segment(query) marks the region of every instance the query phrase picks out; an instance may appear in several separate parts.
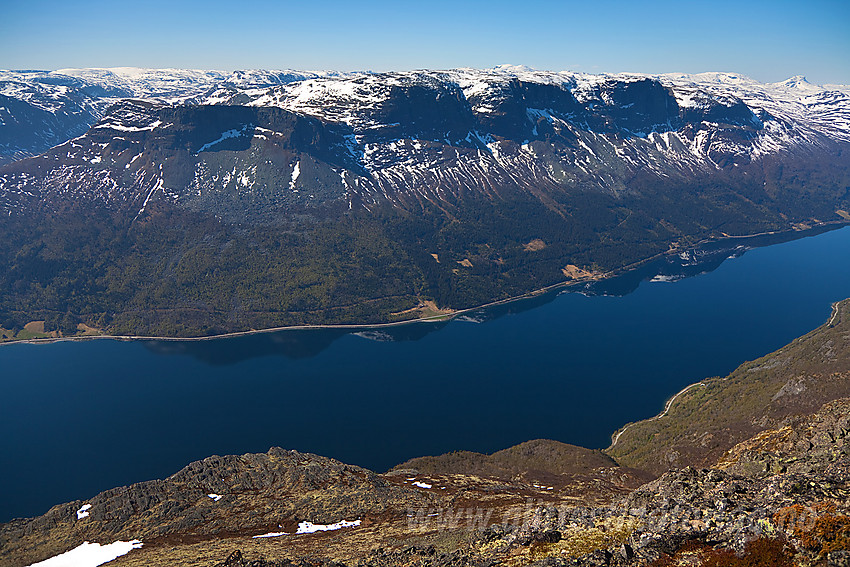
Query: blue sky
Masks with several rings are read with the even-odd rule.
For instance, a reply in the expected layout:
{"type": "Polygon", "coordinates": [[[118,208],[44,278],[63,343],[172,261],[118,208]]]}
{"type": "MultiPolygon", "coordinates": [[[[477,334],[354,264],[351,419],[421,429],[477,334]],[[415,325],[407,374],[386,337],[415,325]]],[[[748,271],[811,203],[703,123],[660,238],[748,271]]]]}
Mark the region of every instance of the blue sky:
{"type": "Polygon", "coordinates": [[[850,83],[850,0],[669,1],[665,0],[505,1],[430,0],[415,2],[381,0],[333,1],[206,0],[202,1],[0,0],[0,69],[129,66],[216,69],[269,69],[404,70],[421,68],[490,67],[503,63],[522,64],[542,69],[594,72],[682,72],[727,71],[745,74],[762,81],[777,81],[800,73],[816,83],[850,83]]]}

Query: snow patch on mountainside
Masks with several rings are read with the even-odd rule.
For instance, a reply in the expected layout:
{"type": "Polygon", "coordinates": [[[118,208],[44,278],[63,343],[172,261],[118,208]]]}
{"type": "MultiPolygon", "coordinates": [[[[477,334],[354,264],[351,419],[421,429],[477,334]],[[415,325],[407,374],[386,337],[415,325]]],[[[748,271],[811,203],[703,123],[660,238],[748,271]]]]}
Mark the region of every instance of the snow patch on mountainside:
{"type": "Polygon", "coordinates": [[[28,567],[95,567],[109,562],[115,559],[143,546],[142,542],[137,540],[117,541],[111,544],[103,545],[86,541],[79,546],[69,551],[40,562],[32,564],[28,567]]]}
{"type": "Polygon", "coordinates": [[[300,162],[296,162],[292,172],[289,187],[291,191],[296,191],[296,183],[299,177],[301,172],[300,167],[300,162]]]}
{"type": "Polygon", "coordinates": [[[197,154],[207,150],[215,146],[228,139],[240,137],[246,135],[249,126],[245,125],[240,129],[231,129],[224,132],[216,139],[201,146],[195,153],[197,154]]]}

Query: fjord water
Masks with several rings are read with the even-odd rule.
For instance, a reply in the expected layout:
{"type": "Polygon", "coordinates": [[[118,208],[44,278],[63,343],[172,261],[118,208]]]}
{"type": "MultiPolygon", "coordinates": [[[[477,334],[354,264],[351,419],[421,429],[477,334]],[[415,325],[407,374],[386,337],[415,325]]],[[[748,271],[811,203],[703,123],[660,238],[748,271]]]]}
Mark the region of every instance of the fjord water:
{"type": "Polygon", "coordinates": [[[549,438],[590,447],[607,447],[612,432],[626,422],[649,417],[661,410],[666,399],[688,384],[709,376],[726,374],[741,363],[767,353],[827,321],[831,303],[850,296],[850,226],[814,236],[749,251],[710,272],[671,283],[643,281],[636,290],[622,297],[562,293],[485,311],[447,323],[421,323],[355,335],[336,330],[291,331],[198,342],[96,340],[38,345],[16,344],[0,347],[0,456],[0,521],[44,513],[52,504],[86,498],[111,487],[169,475],[191,461],[215,454],[262,452],[274,445],[325,455],[381,471],[412,457],[463,449],[490,452],[533,438],[549,438]]]}

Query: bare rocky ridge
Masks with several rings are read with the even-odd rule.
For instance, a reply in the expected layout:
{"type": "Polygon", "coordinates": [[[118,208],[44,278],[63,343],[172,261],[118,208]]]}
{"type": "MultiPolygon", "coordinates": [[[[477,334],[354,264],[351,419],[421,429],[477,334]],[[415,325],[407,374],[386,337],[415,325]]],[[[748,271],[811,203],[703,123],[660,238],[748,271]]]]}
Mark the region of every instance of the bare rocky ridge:
{"type": "Polygon", "coordinates": [[[454,474],[483,475],[508,479],[517,474],[559,474],[565,471],[576,473],[587,472],[602,467],[616,466],[616,462],[602,452],[555,441],[534,440],[488,455],[466,451],[460,451],[433,457],[418,457],[396,466],[393,470],[413,469],[426,474],[454,474]]]}
{"type": "MultiPolygon", "coordinates": [[[[116,560],[115,565],[214,565],[218,567],[343,566],[377,567],[526,565],[549,566],[737,565],[735,553],[758,559],[765,565],[844,565],[850,540],[850,458],[847,447],[850,430],[850,399],[832,401],[815,413],[779,430],[770,430],[729,450],[717,466],[707,469],[676,469],[606,505],[587,505],[539,490],[533,498],[534,487],[492,482],[477,477],[415,476],[434,484],[428,489],[403,484],[410,473],[384,476],[409,497],[408,505],[432,504],[411,521],[411,508],[406,508],[406,519],[373,516],[361,526],[329,533],[261,539],[226,531],[204,536],[178,530],[167,537],[151,537],[142,548],[116,560]],[[465,496],[487,510],[498,512],[479,524],[470,524],[467,516],[451,520],[427,519],[445,514],[465,496]],[[494,505],[494,498],[513,498],[520,506],[494,505]]],[[[5,564],[25,565],[18,537],[52,539],[63,532],[62,522],[36,527],[32,521],[3,526],[5,564]]],[[[284,454],[300,462],[306,469],[317,468],[319,478],[327,478],[325,467],[339,472],[339,463],[293,452],[271,451],[269,455],[284,454]]],[[[247,526],[251,513],[228,506],[217,513],[220,520],[247,526]]],[[[75,533],[75,538],[114,539],[92,529],[88,534],[75,533]]],[[[200,462],[177,474],[208,470],[200,462]]],[[[105,504],[101,497],[92,500],[92,513],[105,504]]],[[[294,485],[300,486],[311,474],[298,475],[294,485]]],[[[242,457],[253,463],[259,456],[242,457]]],[[[75,504],[64,511],[73,515],[75,504]]]]}
{"type": "MultiPolygon", "coordinates": [[[[623,536],[622,547],[586,558],[583,565],[643,565],[668,556],[706,559],[715,554],[717,544],[738,553],[754,553],[751,542],[762,537],[781,541],[765,559],[797,565],[838,565],[847,560],[850,543],[850,437],[850,399],[845,398],[825,405],[816,413],[779,430],[770,430],[732,448],[717,465],[709,469],[688,468],[673,470],[636,490],[616,506],[583,510],[542,508],[536,512],[527,533],[520,531],[516,538],[533,538],[536,534],[560,530],[567,533],[604,522],[635,527],[623,536]]],[[[556,559],[566,544],[546,546],[538,551],[556,559]]],[[[571,560],[554,559],[545,565],[573,565],[571,560]]]]}
{"type": "Polygon", "coordinates": [[[191,464],[167,479],[145,482],[104,492],[87,501],[78,501],[56,506],[44,515],[32,520],[16,520],[4,525],[0,537],[0,558],[13,554],[30,562],[43,559],[78,545],[80,540],[176,540],[240,534],[252,535],[289,528],[306,519],[318,523],[333,523],[342,518],[366,518],[421,505],[423,501],[416,491],[405,489],[370,471],[319,456],[274,448],[267,453],[208,458],[191,464]],[[90,505],[85,518],[78,518],[77,512],[86,504],[90,505]]]}

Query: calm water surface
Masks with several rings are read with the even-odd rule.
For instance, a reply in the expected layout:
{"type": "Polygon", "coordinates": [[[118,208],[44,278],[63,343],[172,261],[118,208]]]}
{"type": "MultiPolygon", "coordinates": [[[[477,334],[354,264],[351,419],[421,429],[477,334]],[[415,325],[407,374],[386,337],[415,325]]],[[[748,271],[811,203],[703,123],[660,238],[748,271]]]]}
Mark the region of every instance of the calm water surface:
{"type": "Polygon", "coordinates": [[[556,294],[482,312],[448,323],[414,325],[356,335],[335,331],[293,331],[195,343],[104,340],[33,345],[7,345],[0,349],[0,521],[44,513],[52,504],[89,497],[110,487],[169,475],[191,461],[215,454],[262,452],[274,445],[321,454],[381,471],[412,457],[461,449],[490,452],[533,438],[549,438],[590,447],[607,447],[612,432],[626,422],[652,416],[662,409],[665,400],[684,386],[708,376],[726,374],[743,362],[767,353],[827,321],[831,302],[850,297],[850,227],[749,251],[709,272],[674,282],[638,281],[656,274],[690,274],[715,267],[728,253],[681,259],[681,265],[659,264],[608,285],[608,292],[634,291],[623,296],[556,294]]]}

